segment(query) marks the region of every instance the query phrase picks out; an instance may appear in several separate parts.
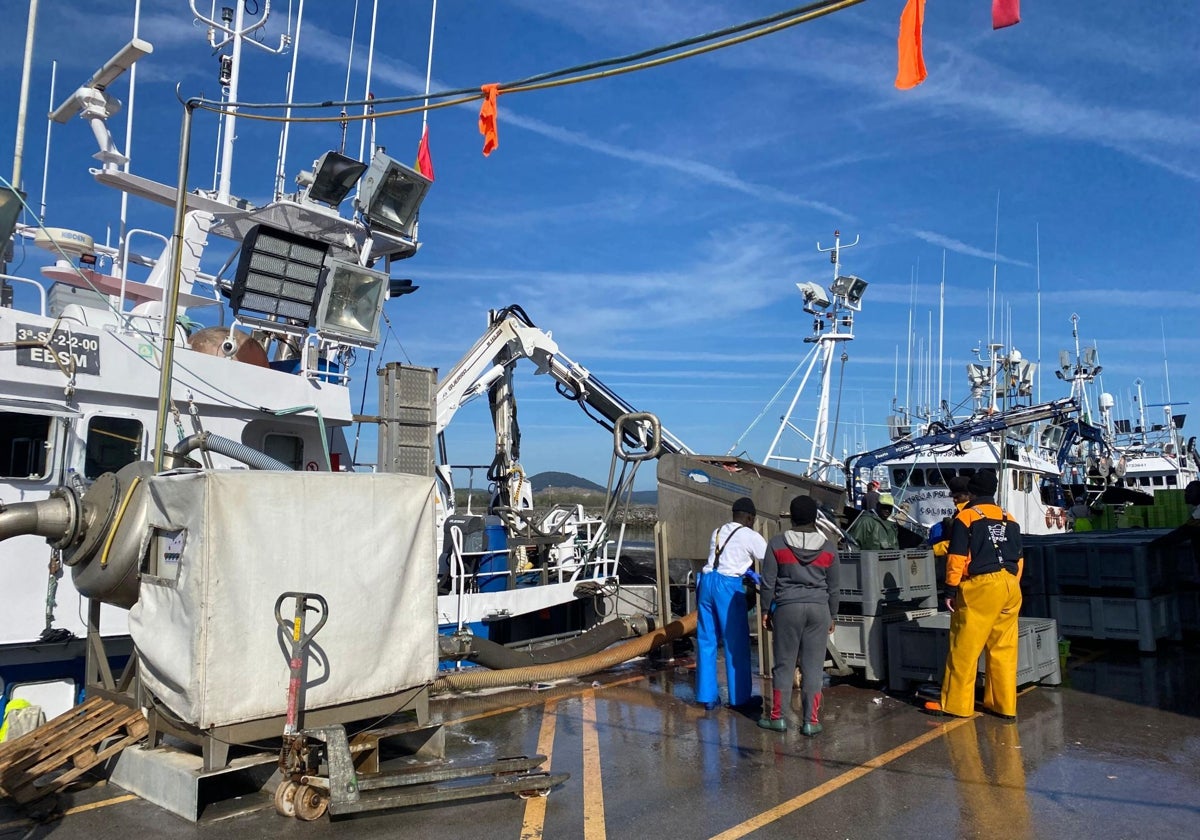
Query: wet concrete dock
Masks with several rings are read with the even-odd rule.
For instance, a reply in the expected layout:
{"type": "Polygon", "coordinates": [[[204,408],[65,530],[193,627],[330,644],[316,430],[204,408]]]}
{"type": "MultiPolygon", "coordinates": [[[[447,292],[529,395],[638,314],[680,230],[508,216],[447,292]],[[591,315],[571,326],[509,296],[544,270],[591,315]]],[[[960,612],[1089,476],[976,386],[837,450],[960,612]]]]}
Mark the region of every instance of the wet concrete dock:
{"type": "Polygon", "coordinates": [[[480,838],[836,838],[1125,838],[1197,836],[1200,814],[1200,651],[1194,639],[1146,657],[1127,645],[1073,647],[1061,687],[1026,687],[1015,725],[994,718],[938,719],[921,714],[908,696],[892,696],[862,681],[835,682],[825,693],[825,733],[806,739],[794,727],[781,734],[757,728],[755,719],[728,709],[705,711],[693,702],[694,672],[687,657],[667,662],[638,661],[590,678],[539,690],[525,688],[455,699],[434,699],[434,715],[447,726],[447,756],[463,761],[541,752],[555,772],[569,772],[570,779],[544,799],[493,798],[306,823],[277,816],[265,799],[245,798],[243,805],[262,805],[255,812],[196,826],[105,783],[61,796],[59,818],[41,825],[0,803],[0,838],[79,837],[95,838],[394,837],[480,838]]]}

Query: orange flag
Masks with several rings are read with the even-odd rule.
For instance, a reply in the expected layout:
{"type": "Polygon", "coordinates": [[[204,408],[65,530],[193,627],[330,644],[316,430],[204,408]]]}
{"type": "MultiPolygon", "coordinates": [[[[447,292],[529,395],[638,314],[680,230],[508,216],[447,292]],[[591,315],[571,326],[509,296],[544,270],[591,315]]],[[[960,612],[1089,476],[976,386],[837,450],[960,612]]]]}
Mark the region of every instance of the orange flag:
{"type": "Polygon", "coordinates": [[[488,84],[481,87],[484,95],[478,122],[480,133],[484,136],[483,155],[488,157],[498,146],[497,111],[498,84],[488,84]]]}
{"type": "Polygon", "coordinates": [[[428,126],[426,125],[423,129],[422,136],[419,145],[417,159],[417,167],[419,172],[431,181],[434,181],[434,171],[430,152],[428,126]]]}
{"type": "Polygon", "coordinates": [[[898,44],[898,72],[895,82],[896,88],[904,90],[914,87],[926,79],[927,73],[922,52],[922,34],[924,15],[925,0],[907,0],[900,21],[898,44]]]}

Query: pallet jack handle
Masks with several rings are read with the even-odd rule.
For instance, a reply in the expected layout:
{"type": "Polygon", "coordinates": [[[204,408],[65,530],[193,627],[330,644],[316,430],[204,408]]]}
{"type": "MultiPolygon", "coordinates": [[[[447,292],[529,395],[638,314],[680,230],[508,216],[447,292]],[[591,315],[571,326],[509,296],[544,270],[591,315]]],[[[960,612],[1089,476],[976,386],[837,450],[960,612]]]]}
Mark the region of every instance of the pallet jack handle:
{"type": "Polygon", "coordinates": [[[328,604],[324,597],[315,593],[289,591],[281,594],[275,603],[275,616],[278,624],[291,639],[291,653],[289,663],[290,674],[285,727],[284,732],[285,740],[297,733],[298,702],[305,652],[313,637],[321,630],[328,618],[328,604]],[[290,598],[296,599],[294,617],[290,620],[285,618],[282,611],[283,603],[290,598]],[[304,628],[307,612],[317,612],[319,616],[316,626],[306,633],[304,628]],[[315,605],[308,602],[314,600],[315,605]]]}

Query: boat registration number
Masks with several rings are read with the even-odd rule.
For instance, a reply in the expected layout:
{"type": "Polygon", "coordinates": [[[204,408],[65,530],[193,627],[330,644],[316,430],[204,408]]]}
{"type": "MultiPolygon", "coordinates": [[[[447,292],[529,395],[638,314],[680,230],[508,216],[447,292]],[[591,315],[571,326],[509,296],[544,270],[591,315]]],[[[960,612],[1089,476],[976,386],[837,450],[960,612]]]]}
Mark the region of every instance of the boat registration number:
{"type": "Polygon", "coordinates": [[[18,323],[16,327],[17,355],[17,364],[23,366],[56,369],[77,373],[95,375],[100,375],[100,340],[98,335],[76,331],[59,326],[52,334],[48,328],[18,323]]]}

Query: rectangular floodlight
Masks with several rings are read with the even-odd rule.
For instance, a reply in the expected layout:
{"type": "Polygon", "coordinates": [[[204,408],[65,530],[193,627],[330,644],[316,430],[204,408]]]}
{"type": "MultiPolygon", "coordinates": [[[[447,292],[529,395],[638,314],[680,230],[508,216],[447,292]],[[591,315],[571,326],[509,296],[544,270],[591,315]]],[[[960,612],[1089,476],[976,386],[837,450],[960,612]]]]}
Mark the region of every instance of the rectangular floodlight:
{"type": "Polygon", "coordinates": [[[259,224],[243,240],[239,262],[231,293],[231,306],[236,316],[248,312],[268,320],[282,320],[291,324],[306,327],[312,324],[319,295],[328,246],[319,241],[259,224]]]}

